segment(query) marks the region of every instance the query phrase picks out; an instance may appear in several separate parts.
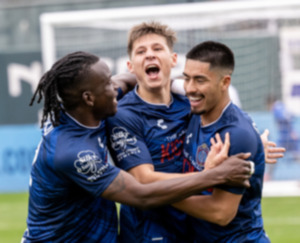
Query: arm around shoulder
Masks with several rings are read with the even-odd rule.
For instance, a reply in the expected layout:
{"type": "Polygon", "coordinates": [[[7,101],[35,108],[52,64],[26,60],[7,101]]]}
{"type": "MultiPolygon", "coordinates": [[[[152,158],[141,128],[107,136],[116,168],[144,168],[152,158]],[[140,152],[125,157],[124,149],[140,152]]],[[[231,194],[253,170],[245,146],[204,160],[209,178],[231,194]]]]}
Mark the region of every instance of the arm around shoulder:
{"type": "Polygon", "coordinates": [[[137,82],[136,80],[136,76],[134,74],[128,73],[120,73],[122,74],[117,74],[111,77],[111,79],[116,88],[121,88],[123,93],[125,94],[131,90],[133,89],[137,82]]]}

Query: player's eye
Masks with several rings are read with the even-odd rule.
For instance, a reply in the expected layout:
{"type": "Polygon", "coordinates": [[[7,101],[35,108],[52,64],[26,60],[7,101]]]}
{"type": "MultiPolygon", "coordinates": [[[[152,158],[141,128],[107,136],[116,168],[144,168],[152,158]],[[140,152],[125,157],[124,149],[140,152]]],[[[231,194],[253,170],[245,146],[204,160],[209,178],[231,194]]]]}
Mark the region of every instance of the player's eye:
{"type": "Polygon", "coordinates": [[[139,50],[135,53],[140,54],[142,54],[146,51],[142,50],[139,50]]]}

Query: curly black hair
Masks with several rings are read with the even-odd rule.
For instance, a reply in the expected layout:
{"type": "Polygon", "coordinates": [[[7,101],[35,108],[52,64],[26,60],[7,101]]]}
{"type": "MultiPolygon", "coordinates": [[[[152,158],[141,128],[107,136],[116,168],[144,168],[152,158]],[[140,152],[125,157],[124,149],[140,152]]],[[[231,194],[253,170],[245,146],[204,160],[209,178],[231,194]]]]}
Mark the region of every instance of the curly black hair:
{"type": "Polygon", "coordinates": [[[83,81],[90,70],[90,66],[98,61],[99,57],[89,53],[78,51],[69,54],[58,60],[52,67],[52,68],[43,75],[40,80],[37,88],[30,102],[30,106],[32,106],[35,100],[37,95],[39,95],[37,102],[38,103],[44,98],[43,116],[41,122],[41,127],[43,127],[45,122],[49,116],[51,123],[55,126],[59,126],[59,119],[61,111],[65,109],[62,104],[67,99],[70,94],[68,91],[76,88],[79,83],[83,81]]]}

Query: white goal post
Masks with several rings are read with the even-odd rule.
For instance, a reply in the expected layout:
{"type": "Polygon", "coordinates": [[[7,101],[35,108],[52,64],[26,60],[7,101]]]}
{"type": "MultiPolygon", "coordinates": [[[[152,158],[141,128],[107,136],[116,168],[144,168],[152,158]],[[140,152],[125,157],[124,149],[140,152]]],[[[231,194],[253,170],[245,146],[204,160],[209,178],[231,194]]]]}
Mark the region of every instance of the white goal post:
{"type": "Polygon", "coordinates": [[[300,36],[300,1],[296,0],[277,1],[273,0],[267,0],[261,1],[253,0],[251,1],[228,1],[193,3],[107,9],[45,13],[40,16],[41,32],[42,54],[44,69],[48,70],[57,59],[70,52],[80,50],[87,51],[97,54],[107,62],[114,73],[126,71],[125,59],[127,60],[126,48],[127,44],[127,31],[134,25],[145,21],[154,20],[169,25],[177,32],[178,40],[174,50],[179,54],[178,66],[174,70],[174,74],[181,74],[184,63],[184,54],[194,45],[205,40],[217,40],[225,43],[234,51],[236,58],[236,69],[233,76],[233,83],[239,91],[242,102],[243,108],[250,111],[265,110],[265,100],[268,94],[272,93],[282,96],[286,103],[290,104],[296,101],[300,105],[300,93],[293,96],[292,91],[300,87],[300,79],[295,78],[294,74],[300,70],[300,63],[297,67],[300,54],[300,38],[295,37],[295,32],[300,36]],[[290,44],[288,33],[292,33],[293,43],[297,42],[299,44],[290,44]],[[292,62],[289,67],[281,61],[292,62]]]}

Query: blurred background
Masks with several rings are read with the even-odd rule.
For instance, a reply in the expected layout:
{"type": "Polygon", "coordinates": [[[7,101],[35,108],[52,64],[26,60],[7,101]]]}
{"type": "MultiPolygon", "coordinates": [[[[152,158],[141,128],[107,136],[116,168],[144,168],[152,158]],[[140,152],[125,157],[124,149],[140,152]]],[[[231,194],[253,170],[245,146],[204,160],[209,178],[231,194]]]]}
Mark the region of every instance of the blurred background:
{"type": "Polygon", "coordinates": [[[0,0],[0,7],[0,167],[0,193],[13,192],[27,192],[30,168],[36,147],[40,139],[39,120],[42,105],[28,106],[41,75],[50,68],[54,61],[70,52],[80,50],[87,51],[97,54],[107,62],[114,73],[126,71],[127,52],[126,54],[127,32],[130,27],[143,21],[156,20],[169,25],[177,32],[178,41],[174,49],[179,55],[178,65],[173,71],[173,76],[181,74],[185,60],[183,55],[194,45],[205,40],[216,40],[225,43],[234,51],[236,58],[236,66],[232,80],[233,90],[239,97],[239,105],[252,116],[260,132],[267,128],[271,131],[270,139],[287,148],[286,156],[275,165],[267,166],[265,181],[300,181],[300,163],[299,146],[300,124],[299,119],[300,107],[300,2],[291,0],[281,1],[225,1],[135,0],[84,0],[26,0],[0,0]]]}
{"type": "Polygon", "coordinates": [[[238,0],[232,1],[202,0],[198,1],[188,0],[25,0],[0,0],[0,242],[19,242],[26,227],[29,174],[36,147],[41,137],[39,123],[42,105],[29,106],[30,100],[41,76],[59,58],[70,52],[79,50],[92,52],[106,61],[114,74],[126,71],[126,59],[127,31],[134,25],[143,21],[156,20],[169,25],[177,32],[178,39],[175,49],[179,57],[178,64],[173,70],[173,76],[182,74],[186,52],[197,43],[207,40],[221,41],[232,49],[236,58],[236,66],[232,79],[231,96],[234,102],[242,107],[253,119],[260,133],[267,128],[271,131],[269,139],[287,148],[286,156],[275,165],[267,165],[266,169],[262,203],[265,227],[273,243],[290,242],[300,242],[300,212],[299,208],[300,198],[300,158],[299,154],[300,120],[300,0],[294,0],[238,0]]]}

